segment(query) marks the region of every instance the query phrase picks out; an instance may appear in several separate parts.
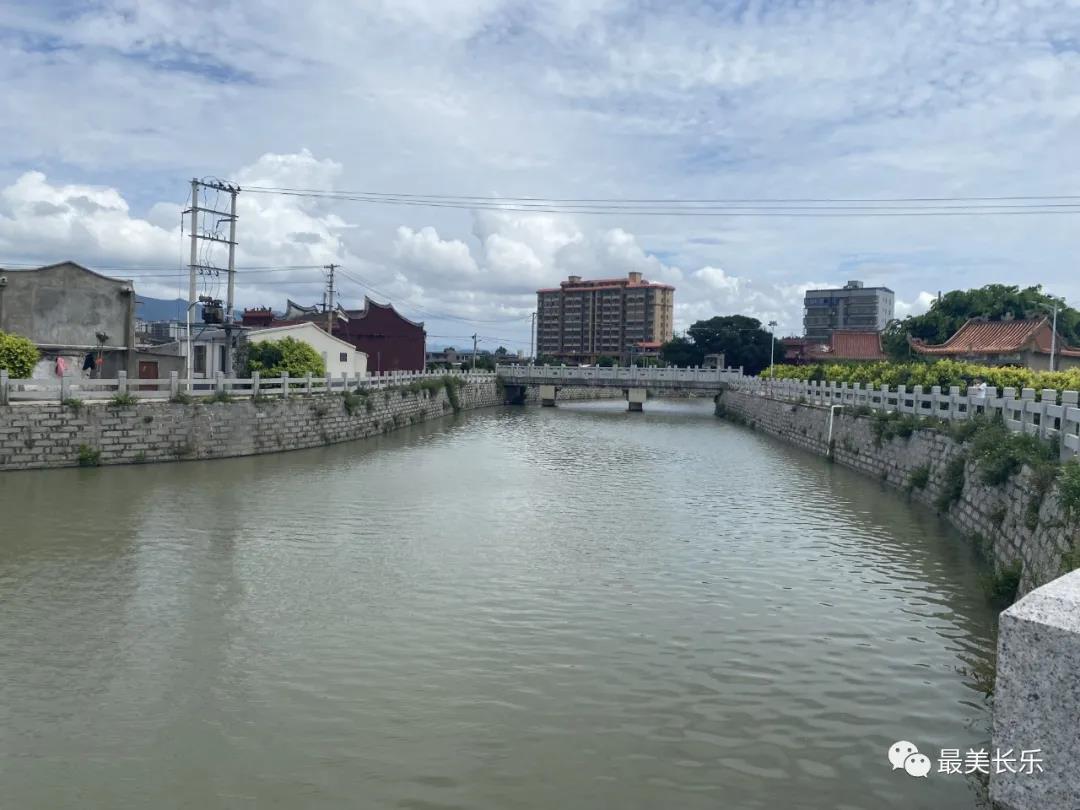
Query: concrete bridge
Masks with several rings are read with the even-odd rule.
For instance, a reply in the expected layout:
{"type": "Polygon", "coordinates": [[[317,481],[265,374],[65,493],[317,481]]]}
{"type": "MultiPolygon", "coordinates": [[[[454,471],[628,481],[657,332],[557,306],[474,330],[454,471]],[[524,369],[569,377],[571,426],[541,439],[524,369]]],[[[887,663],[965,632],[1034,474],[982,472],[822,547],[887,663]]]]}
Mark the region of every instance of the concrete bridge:
{"type": "Polygon", "coordinates": [[[529,366],[504,366],[497,369],[498,378],[506,388],[508,403],[524,402],[526,387],[538,385],[541,404],[548,407],[555,406],[559,388],[567,386],[620,388],[625,390],[629,411],[641,411],[648,393],[702,392],[715,395],[726,385],[742,376],[741,369],[603,367],[529,366]]]}

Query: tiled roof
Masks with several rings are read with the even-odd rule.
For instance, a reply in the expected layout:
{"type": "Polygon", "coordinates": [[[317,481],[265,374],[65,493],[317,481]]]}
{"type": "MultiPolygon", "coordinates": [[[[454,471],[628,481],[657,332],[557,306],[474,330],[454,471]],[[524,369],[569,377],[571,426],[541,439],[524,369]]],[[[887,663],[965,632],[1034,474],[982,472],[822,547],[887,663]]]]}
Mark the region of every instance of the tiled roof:
{"type": "MultiPolygon", "coordinates": [[[[970,319],[943,344],[929,345],[913,339],[912,346],[917,353],[929,355],[1015,354],[1034,344],[1033,348],[1044,353],[1049,353],[1049,326],[1047,318],[1004,321],[990,321],[970,319]],[[1046,332],[1045,339],[1039,334],[1041,330],[1046,332]]],[[[1067,351],[1066,347],[1059,340],[1060,348],[1067,351]]]]}
{"type": "Polygon", "coordinates": [[[839,330],[832,332],[829,345],[807,345],[807,352],[811,360],[881,360],[886,359],[881,344],[880,333],[876,332],[839,330]]]}

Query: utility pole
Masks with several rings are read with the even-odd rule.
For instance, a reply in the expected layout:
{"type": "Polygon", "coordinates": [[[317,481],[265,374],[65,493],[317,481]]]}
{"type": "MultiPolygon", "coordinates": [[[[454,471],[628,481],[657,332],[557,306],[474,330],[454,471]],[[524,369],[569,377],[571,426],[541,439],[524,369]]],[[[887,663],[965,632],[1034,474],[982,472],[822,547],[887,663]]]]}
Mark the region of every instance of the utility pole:
{"type": "Polygon", "coordinates": [[[477,346],[477,334],[472,335],[473,342],[472,365],[472,371],[475,371],[476,366],[477,346]]]}
{"type": "Polygon", "coordinates": [[[235,267],[236,230],[237,217],[236,210],[239,187],[234,186],[229,189],[230,197],[229,235],[228,252],[227,303],[225,318],[226,343],[227,347],[225,362],[225,377],[233,377],[233,344],[232,335],[234,319],[235,267]]]}
{"type": "Polygon", "coordinates": [[[198,261],[198,240],[199,214],[198,199],[199,181],[193,178],[191,182],[192,197],[189,221],[191,238],[189,276],[189,292],[188,305],[186,309],[186,341],[187,345],[186,362],[187,393],[191,393],[193,386],[192,312],[196,301],[196,276],[198,261]]]}
{"type": "MultiPolygon", "coordinates": [[[[193,366],[192,313],[197,302],[196,276],[201,275],[218,275],[221,268],[211,263],[200,264],[198,254],[199,242],[222,243],[228,245],[227,274],[227,298],[226,309],[220,321],[224,326],[228,345],[223,372],[232,373],[232,334],[234,317],[236,224],[237,220],[236,205],[240,186],[216,181],[202,181],[194,177],[191,181],[191,207],[186,213],[190,214],[190,233],[189,296],[186,319],[186,340],[187,344],[186,371],[187,386],[190,393],[193,385],[193,366]],[[230,207],[228,212],[200,206],[200,189],[209,189],[230,194],[230,207]],[[229,222],[229,235],[226,239],[218,235],[218,229],[223,222],[229,222]],[[212,228],[206,227],[209,220],[206,215],[215,215],[219,218],[212,228]]],[[[211,301],[211,305],[221,307],[221,301],[211,301]]]]}
{"type": "Polygon", "coordinates": [[[327,321],[327,333],[332,335],[332,331],[334,312],[334,277],[335,271],[340,265],[331,263],[323,267],[328,271],[326,303],[327,321]]]}
{"type": "Polygon", "coordinates": [[[768,322],[770,329],[770,378],[772,378],[774,369],[775,336],[774,330],[777,325],[777,321],[773,320],[768,322]]]}

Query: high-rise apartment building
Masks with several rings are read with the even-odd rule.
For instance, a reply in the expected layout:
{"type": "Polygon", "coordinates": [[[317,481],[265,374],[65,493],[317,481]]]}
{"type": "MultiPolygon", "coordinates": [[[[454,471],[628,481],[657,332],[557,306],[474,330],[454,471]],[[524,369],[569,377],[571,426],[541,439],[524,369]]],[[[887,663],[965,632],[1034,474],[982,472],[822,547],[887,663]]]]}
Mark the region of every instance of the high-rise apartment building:
{"type": "Polygon", "coordinates": [[[862,281],[852,280],[840,289],[807,290],[804,300],[804,332],[807,339],[817,342],[828,343],[833,331],[882,331],[894,316],[895,293],[887,287],[864,287],[862,281]]]}
{"type": "Polygon", "coordinates": [[[606,355],[625,363],[641,355],[653,354],[673,336],[673,308],[674,286],[643,280],[641,272],[630,272],[627,278],[584,280],[579,276],[571,276],[558,287],[538,290],[537,328],[537,353],[554,357],[568,363],[594,363],[600,357],[606,355]]]}

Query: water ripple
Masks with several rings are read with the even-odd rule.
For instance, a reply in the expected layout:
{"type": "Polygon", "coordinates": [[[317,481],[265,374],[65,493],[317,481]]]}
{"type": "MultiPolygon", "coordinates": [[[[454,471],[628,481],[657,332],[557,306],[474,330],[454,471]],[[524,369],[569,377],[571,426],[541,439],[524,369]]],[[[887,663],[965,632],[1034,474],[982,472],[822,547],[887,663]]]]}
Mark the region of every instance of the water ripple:
{"type": "Polygon", "coordinates": [[[987,710],[957,670],[987,656],[992,618],[975,585],[979,567],[964,543],[932,516],[863,478],[711,417],[711,403],[649,401],[644,414],[627,415],[618,401],[479,412],[410,428],[372,441],[262,458],[110,470],[61,470],[6,476],[0,494],[0,778],[11,806],[145,807],[628,808],[754,808],[975,807],[964,779],[898,779],[883,753],[896,738],[915,739],[927,749],[978,745],[987,735],[987,710]]]}

